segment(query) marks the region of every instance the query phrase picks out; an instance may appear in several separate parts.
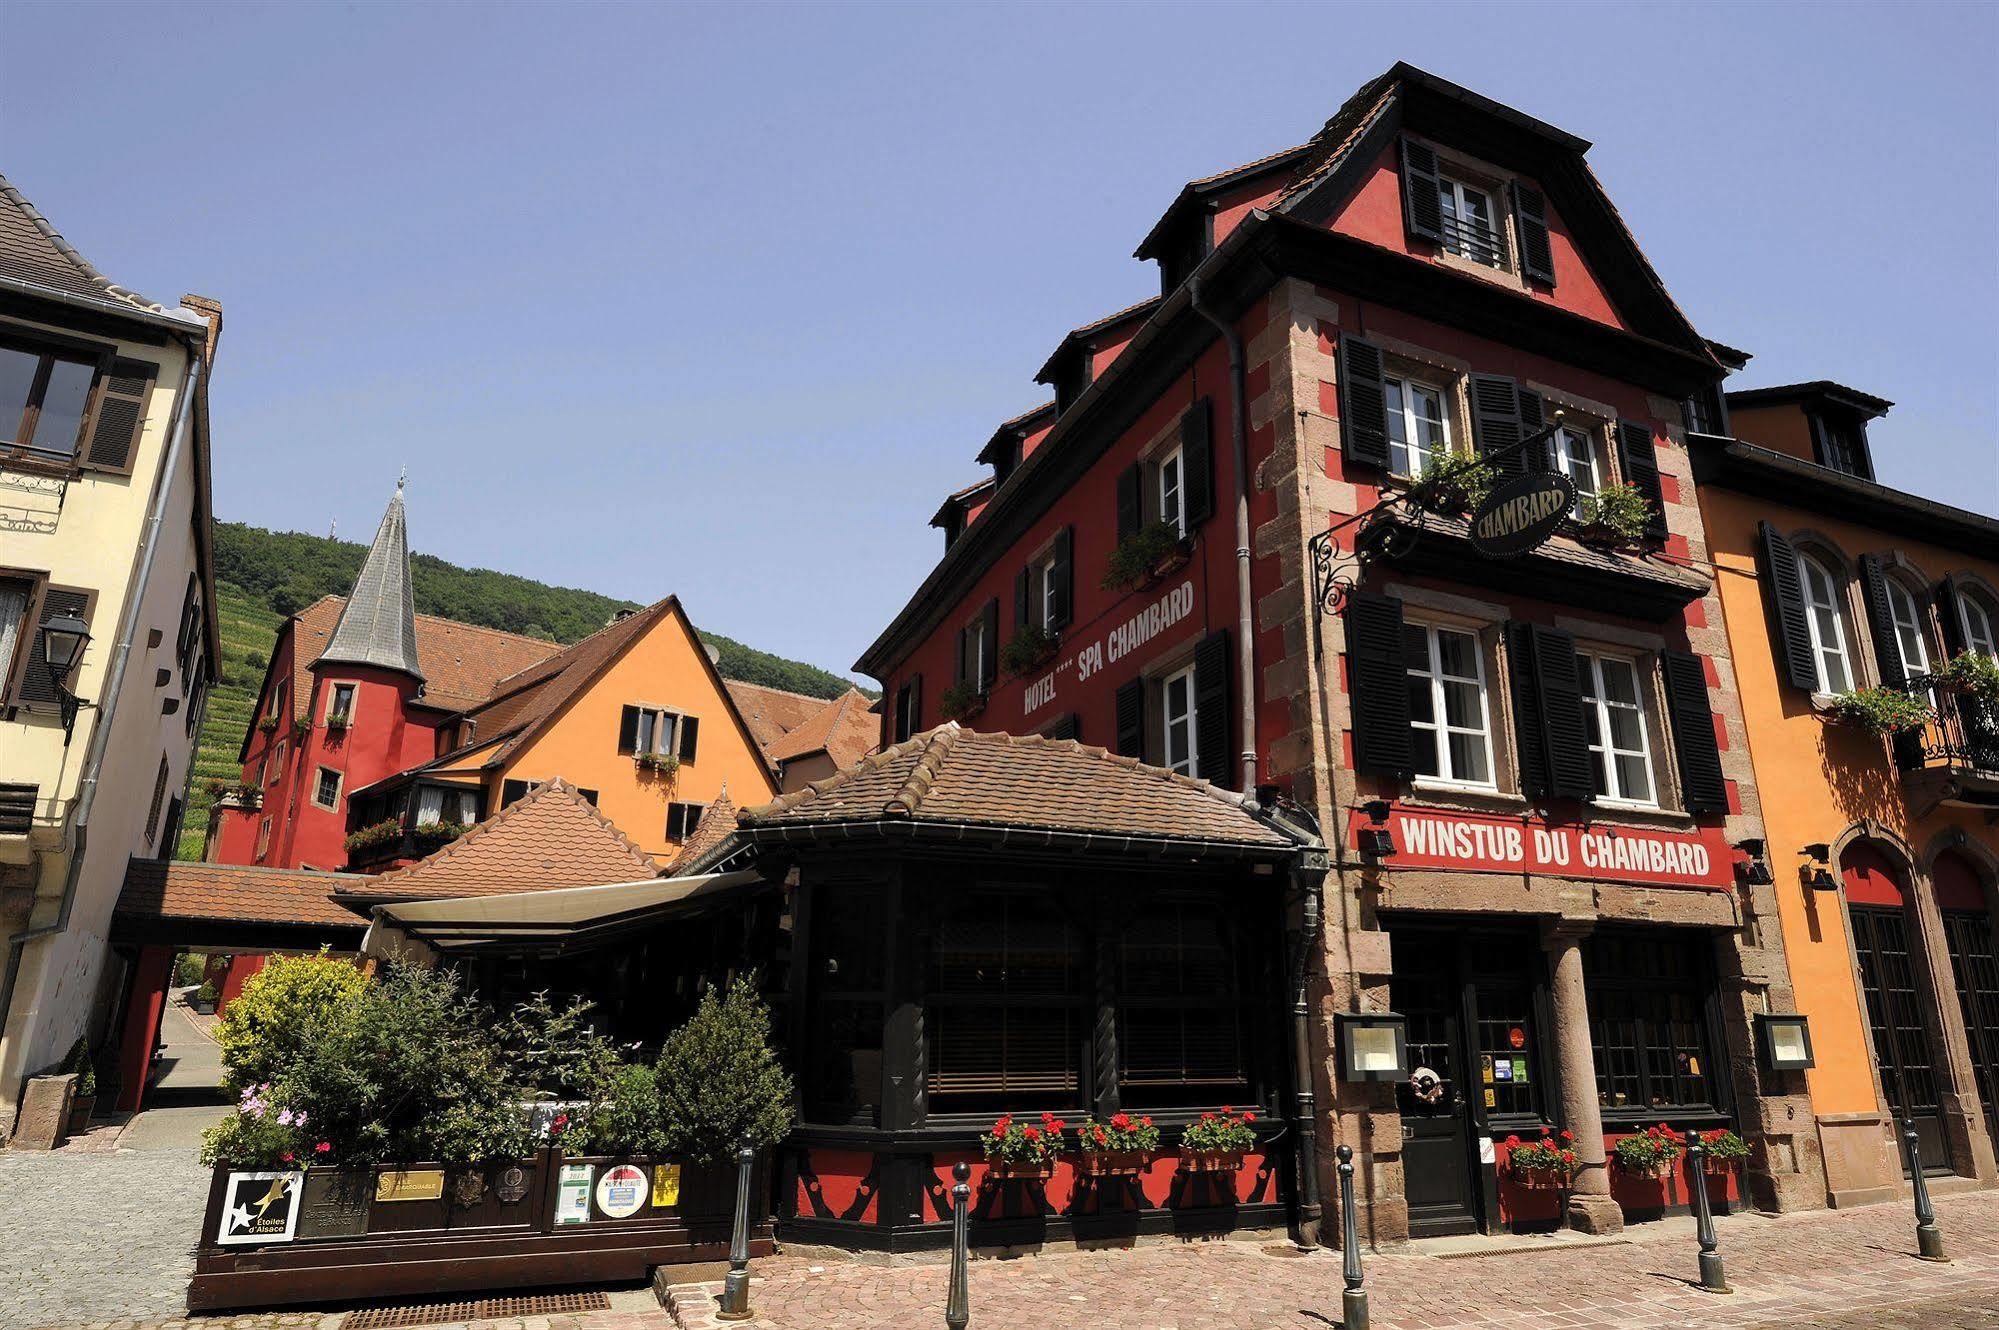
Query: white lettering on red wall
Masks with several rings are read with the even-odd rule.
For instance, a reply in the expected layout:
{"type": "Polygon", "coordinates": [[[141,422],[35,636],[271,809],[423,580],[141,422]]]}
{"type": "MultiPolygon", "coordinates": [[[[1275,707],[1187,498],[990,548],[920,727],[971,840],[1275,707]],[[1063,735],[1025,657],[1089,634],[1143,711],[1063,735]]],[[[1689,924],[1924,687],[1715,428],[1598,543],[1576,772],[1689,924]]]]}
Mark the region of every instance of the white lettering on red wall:
{"type": "MultiPolygon", "coordinates": [[[[1477,872],[1536,873],[1625,882],[1707,888],[1727,887],[1732,880],[1732,859],[1719,827],[1683,832],[1630,828],[1550,826],[1481,815],[1418,811],[1396,808],[1390,812],[1389,827],[1397,852],[1383,864],[1388,868],[1441,868],[1477,872]]],[[[1365,816],[1355,815],[1351,827],[1357,847],[1359,832],[1373,825],[1365,816]]]]}
{"type": "Polygon", "coordinates": [[[1137,650],[1190,616],[1196,599],[1191,579],[1168,591],[1125,620],[1080,645],[1072,654],[1066,654],[1048,673],[1028,683],[1023,694],[1022,714],[1029,714],[1055,701],[1057,678],[1072,669],[1079,684],[1137,650]]]}

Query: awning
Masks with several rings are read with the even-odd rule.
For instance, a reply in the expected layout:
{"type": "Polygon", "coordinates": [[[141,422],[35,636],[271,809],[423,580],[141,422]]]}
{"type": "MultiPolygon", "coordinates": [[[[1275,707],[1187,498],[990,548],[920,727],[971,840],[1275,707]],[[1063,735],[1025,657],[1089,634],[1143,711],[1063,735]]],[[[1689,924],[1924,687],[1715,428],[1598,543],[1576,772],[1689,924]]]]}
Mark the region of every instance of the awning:
{"type": "Polygon", "coordinates": [[[774,885],[753,870],[703,876],[647,879],[631,882],[489,896],[394,903],[377,906],[362,948],[364,954],[385,959],[428,961],[441,953],[562,951],[592,945],[653,926],[665,918],[694,913],[728,903],[758,887],[774,885]]]}

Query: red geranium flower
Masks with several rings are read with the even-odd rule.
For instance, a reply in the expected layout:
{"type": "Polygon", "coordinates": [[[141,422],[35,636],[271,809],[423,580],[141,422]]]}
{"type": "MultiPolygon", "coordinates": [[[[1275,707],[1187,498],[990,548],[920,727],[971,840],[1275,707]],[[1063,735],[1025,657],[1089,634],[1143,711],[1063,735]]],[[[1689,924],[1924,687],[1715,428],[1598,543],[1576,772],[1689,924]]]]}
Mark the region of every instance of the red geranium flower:
{"type": "Polygon", "coordinates": [[[1023,1136],[1029,1141],[1040,1141],[1042,1132],[1037,1128],[1032,1126],[1028,1126],[1023,1129],[1023,1136]]]}
{"type": "Polygon", "coordinates": [[[1565,1141],[1573,1141],[1574,1137],[1571,1131],[1564,1129],[1560,1134],[1561,1139],[1565,1141]]]}
{"type": "Polygon", "coordinates": [[[295,1157],[292,1152],[287,1151],[282,1154],[281,1158],[283,1162],[288,1164],[294,1162],[295,1157]]]}
{"type": "Polygon", "coordinates": [[[1130,1129],[1131,1119],[1127,1113],[1121,1111],[1111,1116],[1110,1123],[1113,1128],[1121,1131],[1130,1129]]]}
{"type": "Polygon", "coordinates": [[[1153,1119],[1148,1115],[1142,1116],[1140,1120],[1143,1126],[1150,1127],[1153,1125],[1153,1119]]]}
{"type": "Polygon", "coordinates": [[[1246,1111],[1241,1118],[1244,1123],[1254,1123],[1256,1120],[1256,1114],[1252,1111],[1246,1111]]]}
{"type": "Polygon", "coordinates": [[[332,1148],[329,1142],[322,1141],[316,1144],[314,1148],[316,1153],[323,1154],[330,1152],[332,1148]]]}
{"type": "Polygon", "coordinates": [[[1225,1105],[1222,1111],[1224,1115],[1232,1115],[1233,1111],[1232,1106],[1225,1105]]]}
{"type": "Polygon", "coordinates": [[[998,1135],[1004,1135],[1010,1130],[1012,1123],[1011,1115],[1003,1115],[994,1123],[993,1134],[998,1135]]]}
{"type": "Polygon", "coordinates": [[[1517,1135],[1510,1135],[1506,1138],[1505,1143],[1510,1149],[1520,1147],[1522,1143],[1521,1138],[1517,1135]]]}

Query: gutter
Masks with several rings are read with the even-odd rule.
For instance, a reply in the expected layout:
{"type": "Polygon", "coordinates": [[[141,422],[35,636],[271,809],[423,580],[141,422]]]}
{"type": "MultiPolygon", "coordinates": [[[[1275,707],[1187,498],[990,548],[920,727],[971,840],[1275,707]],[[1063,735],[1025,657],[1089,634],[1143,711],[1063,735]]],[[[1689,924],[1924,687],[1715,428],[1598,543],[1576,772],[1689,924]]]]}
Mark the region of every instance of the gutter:
{"type": "MultiPolygon", "coordinates": [[[[127,581],[126,601],[111,665],[107,672],[79,781],[79,791],[68,829],[68,863],[57,917],[52,923],[22,931],[10,939],[4,979],[0,979],[0,1037],[4,1037],[12,1017],[12,1003],[26,944],[67,931],[88,843],[89,823],[141,612],[140,604],[157,556],[171,479],[186,449],[193,419],[188,404],[203,357],[203,341],[187,344],[189,361],[168,427],[168,450],[154,481],[149,513],[141,538],[141,555],[127,581]]],[[[1,278],[2,285],[18,285],[1,278]]]]}
{"type": "Polygon", "coordinates": [[[1238,729],[1242,769],[1241,792],[1246,797],[1254,793],[1257,783],[1257,771],[1253,622],[1247,433],[1246,373],[1243,344],[1238,329],[1202,303],[1201,280],[1198,273],[1188,281],[1189,307],[1219,330],[1226,344],[1230,373],[1231,423],[1235,478],[1235,506],[1237,622],[1238,729]]]}
{"type": "Polygon", "coordinates": [[[205,337],[207,324],[197,316],[180,310],[155,310],[114,300],[93,298],[13,277],[0,275],[0,289],[97,313],[115,315],[185,334],[198,332],[205,337]]]}
{"type": "Polygon", "coordinates": [[[1020,826],[919,823],[904,819],[876,818],[852,821],[795,823],[741,827],[732,835],[750,844],[886,839],[953,843],[992,848],[1012,847],[1164,858],[1276,862],[1298,852],[1298,846],[1216,841],[1094,832],[1082,832],[1020,826]]]}

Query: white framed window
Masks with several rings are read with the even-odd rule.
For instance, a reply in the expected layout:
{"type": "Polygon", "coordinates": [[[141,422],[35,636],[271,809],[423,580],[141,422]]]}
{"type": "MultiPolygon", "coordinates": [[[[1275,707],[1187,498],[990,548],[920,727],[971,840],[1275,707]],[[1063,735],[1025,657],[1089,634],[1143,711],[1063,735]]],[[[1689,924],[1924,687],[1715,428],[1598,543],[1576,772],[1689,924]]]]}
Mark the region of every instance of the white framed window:
{"type": "Polygon", "coordinates": [[[1182,535],[1186,534],[1184,491],[1184,460],[1180,448],[1174,448],[1161,457],[1156,468],[1157,483],[1158,520],[1171,526],[1182,535]]]}
{"type": "Polygon", "coordinates": [[[314,804],[319,807],[330,810],[337,807],[342,781],[342,774],[333,768],[321,766],[317,768],[313,800],[314,804]]]}
{"type": "Polygon", "coordinates": [[[1798,568],[1820,692],[1842,693],[1852,690],[1853,678],[1843,616],[1840,609],[1838,583],[1830,571],[1812,555],[1799,553],[1798,568]]]}
{"type": "Polygon", "coordinates": [[[11,677],[16,656],[29,639],[28,611],[34,597],[34,584],[27,579],[0,578],[0,694],[4,692],[11,677]]]}
{"type": "Polygon", "coordinates": [[[1393,474],[1418,477],[1430,460],[1450,449],[1450,437],[1443,390],[1417,380],[1389,377],[1383,380],[1390,450],[1390,469],[1393,474]]]}
{"type": "Polygon", "coordinates": [[[1419,624],[1406,624],[1404,642],[1417,777],[1425,783],[1489,790],[1496,788],[1485,664],[1480,639],[1468,630],[1419,624]]]}
{"type": "Polygon", "coordinates": [[[1165,677],[1160,684],[1163,765],[1169,769],[1191,777],[1198,772],[1194,671],[1191,665],[1165,677]]]}
{"type": "Polygon", "coordinates": [[[637,722],[634,739],[634,753],[642,755],[671,755],[677,752],[677,736],[679,717],[674,713],[661,708],[637,707],[637,722]]]}
{"type": "Polygon", "coordinates": [[[1906,586],[1892,576],[1885,580],[1885,590],[1902,669],[1905,676],[1925,675],[1931,667],[1927,638],[1922,616],[1914,598],[1906,586]]]}
{"type": "Polygon", "coordinates": [[[445,822],[469,826],[477,821],[477,792],[473,790],[449,788],[441,786],[420,786],[418,792],[416,827],[430,826],[445,822]]]}
{"type": "Polygon", "coordinates": [[[350,725],[353,719],[357,694],[357,684],[335,682],[329,690],[325,719],[334,726],[350,725]]]}
{"type": "Polygon", "coordinates": [[[255,859],[262,859],[268,854],[272,831],[272,820],[269,816],[260,820],[254,854],[255,859]]]}
{"type": "Polygon", "coordinates": [[[1966,649],[1999,658],[1999,630],[1995,630],[1995,615],[1992,607],[1978,591],[1965,590],[1958,597],[1961,626],[1966,649]]]}
{"type": "Polygon", "coordinates": [[[1587,746],[1591,755],[1595,791],[1599,802],[1656,808],[1658,804],[1646,714],[1636,663],[1628,659],[1579,653],[1587,746]]]}
{"type": "Polygon", "coordinates": [[[1504,266],[1504,250],[1496,225],[1492,199],[1489,193],[1446,176],[1440,176],[1438,182],[1445,248],[1453,253],[1496,268],[1504,266]]]}
{"type": "Polygon", "coordinates": [[[1595,494],[1601,485],[1594,440],[1588,432],[1564,426],[1557,429],[1547,444],[1552,469],[1570,479],[1579,494],[1595,494]]]}

